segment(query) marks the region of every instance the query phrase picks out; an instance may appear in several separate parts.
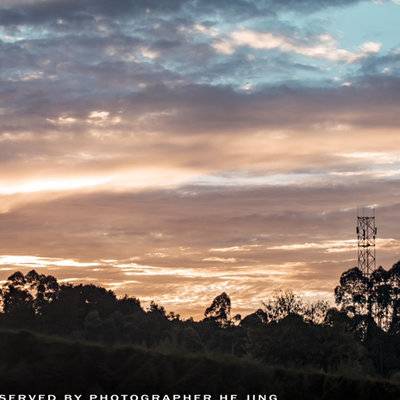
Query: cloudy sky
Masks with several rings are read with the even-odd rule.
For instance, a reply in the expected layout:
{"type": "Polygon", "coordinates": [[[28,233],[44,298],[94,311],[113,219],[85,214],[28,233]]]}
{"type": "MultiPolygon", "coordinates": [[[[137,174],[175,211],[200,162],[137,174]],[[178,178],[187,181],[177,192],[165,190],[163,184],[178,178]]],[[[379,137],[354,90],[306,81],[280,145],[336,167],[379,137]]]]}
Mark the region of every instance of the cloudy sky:
{"type": "Polygon", "coordinates": [[[199,316],[214,296],[225,290],[231,295],[235,311],[244,313],[259,307],[261,301],[278,288],[291,288],[309,299],[330,298],[341,272],[355,265],[355,218],[358,206],[376,205],[379,230],[378,263],[388,267],[400,258],[400,0],[380,0],[1,0],[0,13],[0,280],[16,270],[28,271],[33,268],[54,275],[64,282],[90,282],[141,298],[146,305],[150,298],[186,316],[199,316]]]}

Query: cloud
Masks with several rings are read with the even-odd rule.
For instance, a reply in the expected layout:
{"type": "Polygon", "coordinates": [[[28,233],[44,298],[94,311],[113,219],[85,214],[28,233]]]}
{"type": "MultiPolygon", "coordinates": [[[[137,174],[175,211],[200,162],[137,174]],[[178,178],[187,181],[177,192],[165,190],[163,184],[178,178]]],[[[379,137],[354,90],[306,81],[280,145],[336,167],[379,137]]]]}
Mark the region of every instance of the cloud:
{"type": "MultiPolygon", "coordinates": [[[[58,267],[94,267],[100,264],[96,262],[83,262],[71,259],[52,258],[46,257],[41,257],[29,255],[0,255],[0,266],[5,266],[12,267],[7,269],[22,267],[35,268],[49,267],[53,266],[58,267]]],[[[2,268],[0,269],[3,271],[6,269],[2,268]]]]}
{"type": "Polygon", "coordinates": [[[337,42],[330,34],[324,34],[314,39],[314,43],[310,44],[302,43],[296,40],[280,35],[268,32],[259,32],[248,29],[233,31],[228,37],[228,39],[224,39],[214,42],[213,46],[217,52],[225,54],[231,54],[235,51],[237,47],[246,46],[259,50],[270,50],[277,49],[284,52],[295,53],[306,57],[326,59],[332,61],[342,61],[350,63],[357,61],[368,56],[379,52],[381,48],[381,44],[376,42],[367,42],[361,45],[358,52],[352,52],[338,47],[337,42]]]}
{"type": "MultiPolygon", "coordinates": [[[[111,97],[108,107],[116,111],[118,106],[126,110],[115,122],[123,121],[116,132],[132,131],[159,132],[183,132],[200,133],[233,132],[254,129],[285,127],[285,128],[321,126],[328,123],[343,126],[362,126],[367,128],[379,125],[396,127],[399,119],[395,110],[398,99],[399,80],[395,78],[375,78],[354,83],[352,87],[333,88],[287,87],[266,87],[250,93],[241,93],[229,87],[215,87],[208,85],[187,85],[170,88],[163,86],[150,87],[138,93],[122,96],[116,101],[111,97]]],[[[88,95],[80,101],[68,96],[63,99],[63,105],[52,104],[53,92],[51,88],[38,102],[38,108],[32,109],[29,101],[13,99],[14,105],[27,113],[24,117],[2,119],[2,131],[19,130],[26,131],[26,119],[30,119],[32,125],[37,129],[54,132],[53,123],[46,126],[46,118],[42,118],[42,110],[48,106],[47,119],[60,123],[73,122],[64,118],[65,108],[75,111],[66,118],[78,118],[77,114],[85,111],[88,95]]],[[[82,126],[73,126],[73,131],[77,132],[86,127],[82,126]]],[[[94,92],[89,98],[95,102],[99,101],[94,92]]],[[[31,90],[20,88],[28,96],[31,90]]],[[[99,135],[106,133],[99,131],[99,135]]]]}
{"type": "Polygon", "coordinates": [[[260,246],[261,245],[254,244],[252,245],[247,245],[235,246],[219,248],[212,248],[208,251],[213,252],[223,253],[230,252],[248,252],[260,246]]]}
{"type": "MultiPolygon", "coordinates": [[[[313,250],[317,249],[322,250],[327,253],[351,252],[355,251],[357,245],[357,241],[354,239],[349,239],[347,240],[333,240],[323,241],[319,243],[313,243],[315,242],[308,243],[288,244],[284,245],[272,246],[267,249],[272,250],[283,250],[288,251],[309,250],[307,249],[313,250]]],[[[396,250],[400,249],[400,241],[392,238],[377,238],[377,249],[382,250],[387,249],[396,250]]]]}
{"type": "Polygon", "coordinates": [[[182,184],[195,176],[195,172],[185,171],[181,169],[168,169],[147,168],[145,169],[136,169],[124,170],[106,175],[90,176],[61,177],[57,178],[28,179],[15,183],[2,183],[0,180],[0,195],[4,195],[9,196],[19,194],[72,192],[82,190],[90,191],[96,189],[98,190],[111,189],[117,190],[138,189],[160,187],[171,187],[182,184]]]}
{"type": "Polygon", "coordinates": [[[213,262],[222,263],[233,263],[237,262],[236,258],[231,257],[231,258],[213,257],[206,257],[208,258],[204,258],[202,261],[206,262],[210,262],[215,263],[213,262]]]}
{"type": "Polygon", "coordinates": [[[395,48],[390,51],[386,54],[380,55],[366,59],[361,65],[361,72],[365,74],[370,75],[398,76],[400,69],[400,50],[395,48]]]}
{"type": "Polygon", "coordinates": [[[140,15],[152,12],[161,13],[169,13],[178,11],[186,1],[184,0],[171,0],[166,3],[152,0],[85,0],[84,2],[77,0],[45,0],[40,2],[24,1],[11,2],[0,10],[0,22],[4,25],[35,24],[39,24],[45,22],[53,22],[58,19],[67,20],[74,20],[83,22],[92,20],[93,18],[103,16],[125,18],[130,15],[140,15]]]}
{"type": "Polygon", "coordinates": [[[339,156],[350,159],[360,160],[364,160],[369,163],[378,164],[395,164],[400,162],[400,155],[395,152],[354,152],[350,153],[337,154],[339,156]]]}
{"type": "Polygon", "coordinates": [[[58,22],[69,21],[78,22],[82,24],[92,23],[95,18],[118,18],[122,20],[146,17],[157,15],[169,16],[179,13],[194,15],[208,15],[216,12],[238,18],[253,18],[262,15],[271,15],[271,13],[285,11],[311,12],[330,7],[337,7],[355,4],[360,0],[286,0],[282,1],[268,0],[257,1],[251,0],[238,0],[224,1],[207,0],[199,2],[191,0],[169,0],[165,2],[154,0],[87,0],[83,1],[75,0],[44,0],[40,1],[22,0],[11,1],[4,0],[0,9],[0,24],[5,25],[20,25],[24,24],[33,25],[47,23],[53,24],[58,22]]]}

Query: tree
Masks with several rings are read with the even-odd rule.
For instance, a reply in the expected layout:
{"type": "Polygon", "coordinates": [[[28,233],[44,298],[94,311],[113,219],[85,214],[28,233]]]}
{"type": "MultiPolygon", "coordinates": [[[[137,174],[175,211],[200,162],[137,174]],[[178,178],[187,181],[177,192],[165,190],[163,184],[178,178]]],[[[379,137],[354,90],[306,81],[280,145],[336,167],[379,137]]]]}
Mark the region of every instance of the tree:
{"type": "Polygon", "coordinates": [[[326,326],[306,323],[300,315],[292,313],[280,320],[270,324],[248,330],[248,351],[253,357],[271,365],[278,365],[292,368],[309,367],[323,370],[327,372],[339,372],[343,367],[354,372],[365,373],[364,366],[369,368],[366,350],[356,339],[353,334],[326,326]]]}
{"type": "Polygon", "coordinates": [[[361,271],[357,268],[351,269],[343,273],[340,279],[340,283],[335,290],[335,300],[341,310],[356,321],[358,321],[359,327],[364,326],[364,329],[375,324],[385,331],[395,334],[400,332],[400,263],[396,263],[390,270],[386,270],[380,267],[373,271],[369,277],[363,275],[361,271]]]}
{"type": "Polygon", "coordinates": [[[375,320],[378,326],[385,330],[388,329],[391,321],[393,312],[392,307],[392,296],[393,288],[390,282],[390,278],[391,272],[380,267],[371,273],[369,280],[369,298],[371,313],[371,315],[375,320]]]}
{"type": "Polygon", "coordinates": [[[326,315],[329,308],[329,303],[323,300],[319,300],[315,302],[310,304],[305,305],[303,313],[304,319],[307,322],[315,324],[322,324],[325,320],[326,315]]]}
{"type": "Polygon", "coordinates": [[[151,302],[148,309],[148,313],[154,316],[160,317],[163,319],[167,319],[166,311],[164,307],[159,305],[153,301],[151,301],[151,302]]]}
{"type": "Polygon", "coordinates": [[[259,309],[253,313],[248,315],[241,320],[240,325],[245,328],[259,327],[262,326],[267,323],[268,319],[268,315],[261,309],[259,309]]]}
{"type": "Polygon", "coordinates": [[[34,305],[35,313],[42,314],[46,306],[56,300],[60,289],[59,285],[55,277],[50,275],[38,274],[34,269],[26,274],[25,278],[31,292],[33,292],[34,300],[34,305]]]}
{"type": "Polygon", "coordinates": [[[277,322],[290,315],[298,315],[302,317],[306,323],[320,324],[324,322],[326,313],[329,307],[329,303],[325,301],[320,300],[313,303],[307,303],[299,296],[290,290],[282,290],[274,293],[273,297],[264,302],[263,301],[264,310],[258,310],[256,316],[264,323],[277,322]]]}
{"type": "Polygon", "coordinates": [[[215,321],[218,325],[223,327],[225,326],[229,326],[230,324],[231,301],[228,295],[224,292],[219,295],[215,297],[211,305],[206,309],[204,314],[205,316],[205,320],[210,320],[215,321]]]}
{"type": "Polygon", "coordinates": [[[273,297],[267,301],[263,302],[264,308],[264,313],[266,314],[268,322],[275,322],[280,320],[284,318],[289,315],[297,314],[298,315],[302,315],[304,311],[305,306],[300,297],[290,290],[282,290],[274,293],[273,297]]]}
{"type": "Polygon", "coordinates": [[[34,316],[33,297],[28,290],[12,285],[7,285],[2,291],[3,310],[8,319],[14,322],[22,322],[26,324],[32,320],[34,316]]]}
{"type": "Polygon", "coordinates": [[[50,275],[39,274],[34,269],[25,275],[21,272],[17,272],[9,276],[5,284],[3,285],[2,296],[4,312],[10,316],[23,313],[25,316],[33,313],[37,315],[43,314],[45,307],[55,300],[59,292],[59,286],[56,279],[50,275]]]}
{"type": "Polygon", "coordinates": [[[141,306],[139,299],[125,295],[125,296],[117,300],[117,305],[119,313],[120,312],[124,315],[128,315],[134,313],[139,313],[143,314],[145,312],[144,311],[141,306]]]}
{"type": "Polygon", "coordinates": [[[388,329],[389,333],[396,335],[400,333],[400,261],[393,265],[389,272],[389,276],[388,278],[391,289],[391,305],[392,309],[391,318],[388,329]]]}

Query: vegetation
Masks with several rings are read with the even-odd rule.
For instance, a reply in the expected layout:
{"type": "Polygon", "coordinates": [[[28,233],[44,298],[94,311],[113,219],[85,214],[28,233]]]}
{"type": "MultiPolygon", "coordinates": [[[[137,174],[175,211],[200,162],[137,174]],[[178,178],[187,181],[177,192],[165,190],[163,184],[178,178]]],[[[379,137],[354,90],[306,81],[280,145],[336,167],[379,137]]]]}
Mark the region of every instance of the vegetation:
{"type": "Polygon", "coordinates": [[[368,279],[357,268],[344,272],[335,291],[337,309],[324,302],[309,304],[290,291],[280,292],[263,303],[262,308],[247,316],[231,316],[231,300],[225,292],[217,296],[206,310],[204,320],[183,319],[154,303],[145,311],[137,298],[129,297],[117,298],[113,292],[94,285],[59,284],[55,278],[32,271],[25,275],[18,271],[9,277],[0,293],[2,308],[0,315],[0,376],[2,391],[91,392],[121,392],[126,391],[175,393],[180,392],[277,393],[291,398],[324,399],[344,398],[361,399],[378,398],[400,399],[400,262],[387,271],[380,267],[368,279]]]}
{"type": "Polygon", "coordinates": [[[185,352],[148,350],[137,346],[107,346],[33,334],[26,331],[14,332],[0,330],[0,361],[2,393],[49,393],[61,395],[68,393],[90,394],[95,393],[121,394],[132,393],[153,393],[172,394],[205,393],[209,394],[230,393],[238,394],[242,400],[247,393],[276,394],[278,399],[319,400],[349,399],[360,400],[384,399],[398,400],[399,387],[393,383],[383,380],[352,378],[317,372],[270,367],[254,361],[230,356],[210,355],[202,353],[192,354],[185,352]]]}

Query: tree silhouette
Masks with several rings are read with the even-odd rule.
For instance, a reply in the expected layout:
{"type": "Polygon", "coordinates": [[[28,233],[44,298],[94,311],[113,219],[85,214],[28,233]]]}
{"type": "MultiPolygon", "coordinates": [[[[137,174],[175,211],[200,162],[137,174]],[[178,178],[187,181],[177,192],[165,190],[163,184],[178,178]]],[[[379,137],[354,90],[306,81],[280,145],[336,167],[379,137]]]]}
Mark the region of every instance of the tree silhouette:
{"type": "Polygon", "coordinates": [[[23,318],[23,316],[29,318],[34,314],[41,315],[49,304],[55,301],[59,292],[59,286],[56,279],[52,276],[47,276],[42,274],[38,274],[36,271],[32,270],[25,275],[20,272],[17,272],[8,277],[7,281],[3,286],[2,293],[4,313],[11,315],[15,318],[23,318]]]}
{"type": "Polygon", "coordinates": [[[396,262],[393,266],[390,271],[389,278],[388,278],[391,291],[391,305],[392,309],[391,314],[391,320],[388,329],[389,333],[396,335],[400,334],[400,262],[396,262]]]}
{"type": "Polygon", "coordinates": [[[242,327],[249,328],[260,327],[267,323],[268,319],[268,314],[267,316],[266,312],[261,309],[259,309],[253,313],[248,315],[241,320],[240,324],[242,327]]]}
{"type": "Polygon", "coordinates": [[[340,284],[335,289],[335,300],[340,309],[350,317],[357,321],[360,328],[367,329],[369,325],[373,329],[374,324],[378,325],[380,328],[393,334],[400,333],[400,263],[395,263],[392,268],[388,271],[381,267],[372,272],[369,277],[363,275],[361,271],[357,268],[351,269],[343,273],[340,279],[340,284]]]}
{"type": "Polygon", "coordinates": [[[305,307],[299,296],[295,294],[290,290],[280,290],[282,291],[275,292],[272,298],[265,302],[263,302],[264,308],[264,312],[269,322],[278,321],[286,317],[286,316],[295,314],[302,315],[305,307]]]}
{"type": "Polygon", "coordinates": [[[3,307],[3,311],[10,321],[15,322],[26,321],[31,321],[35,313],[34,306],[34,296],[30,293],[26,278],[21,272],[17,272],[9,276],[1,292],[3,307]]]}
{"type": "Polygon", "coordinates": [[[219,295],[215,297],[211,305],[206,309],[204,314],[206,320],[210,320],[215,321],[218,325],[222,326],[226,326],[230,325],[231,300],[227,294],[224,292],[219,295]]]}
{"type": "Polygon", "coordinates": [[[349,316],[362,315],[366,315],[368,312],[368,296],[370,285],[369,279],[365,276],[363,274],[361,270],[357,268],[353,268],[343,273],[340,279],[340,284],[335,289],[335,300],[342,310],[346,312],[349,316]]]}

